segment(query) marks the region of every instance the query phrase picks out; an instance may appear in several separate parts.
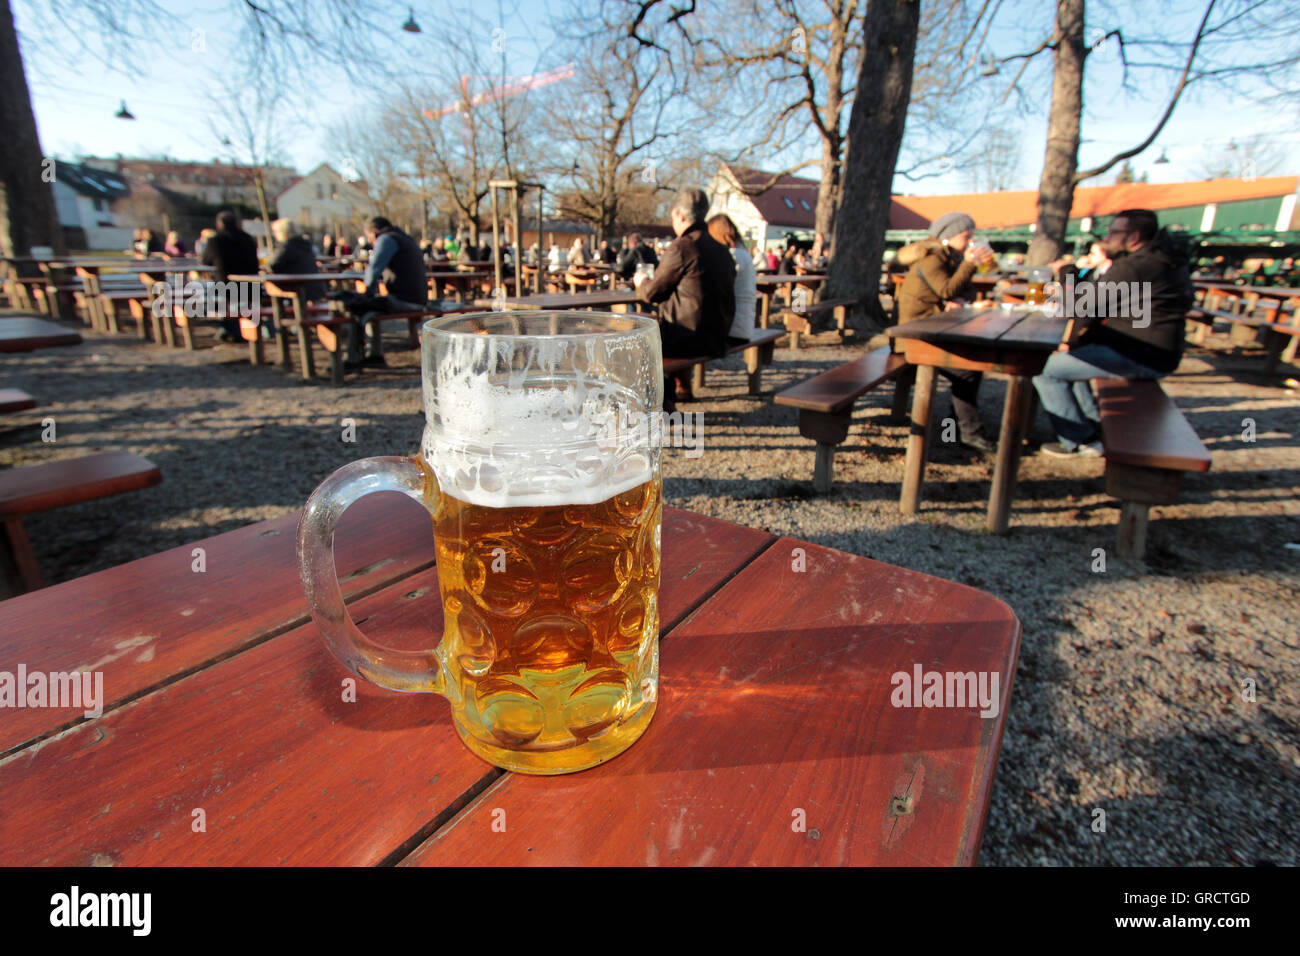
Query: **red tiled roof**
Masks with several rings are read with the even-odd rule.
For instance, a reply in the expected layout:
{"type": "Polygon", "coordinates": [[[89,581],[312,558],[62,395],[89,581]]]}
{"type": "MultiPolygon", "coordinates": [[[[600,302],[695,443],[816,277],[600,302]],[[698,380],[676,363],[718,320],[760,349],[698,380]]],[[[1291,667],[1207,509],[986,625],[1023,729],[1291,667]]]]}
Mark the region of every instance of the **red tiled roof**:
{"type": "Polygon", "coordinates": [[[746,193],[765,221],[772,225],[811,229],[815,226],[815,214],[819,183],[815,180],[788,175],[778,175],[750,168],[727,166],[740,188],[746,193]],[[771,188],[762,189],[775,178],[771,188]]]}
{"type": "MultiPolygon", "coordinates": [[[[1109,216],[1127,208],[1167,209],[1284,196],[1296,192],[1300,176],[1264,177],[1250,182],[1235,178],[1165,184],[1129,183],[1075,189],[1070,218],[1109,216]]],[[[1028,225],[1037,219],[1037,190],[931,196],[894,195],[891,206],[890,229],[925,229],[931,221],[949,211],[961,211],[973,216],[979,228],[997,228],[1028,225]]]]}

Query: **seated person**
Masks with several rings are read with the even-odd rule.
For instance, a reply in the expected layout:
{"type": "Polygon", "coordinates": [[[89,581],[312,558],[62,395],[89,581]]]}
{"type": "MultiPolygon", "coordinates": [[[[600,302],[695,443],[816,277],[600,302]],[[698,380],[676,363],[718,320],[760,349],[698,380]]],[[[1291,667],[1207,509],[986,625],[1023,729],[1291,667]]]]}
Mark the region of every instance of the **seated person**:
{"type": "MultiPolygon", "coordinates": [[[[677,194],[670,208],[671,225],[677,238],[666,250],[653,276],[648,278],[638,273],[636,277],[638,296],[642,302],[659,305],[659,324],[664,357],[720,356],[726,354],[728,333],[732,326],[735,312],[735,265],[731,253],[711,236],[704,222],[709,206],[708,198],[701,189],[683,189],[677,194]]],[[[664,409],[671,412],[675,407],[675,399],[686,401],[692,398],[689,373],[679,373],[675,392],[670,381],[665,382],[664,409]]]]}
{"type": "MultiPolygon", "coordinates": [[[[970,282],[978,264],[991,256],[991,252],[970,246],[976,224],[970,216],[960,212],[950,212],[934,220],[928,229],[932,238],[912,243],[899,250],[896,260],[900,265],[910,267],[898,293],[898,314],[900,324],[927,318],[970,301],[974,298],[970,282]]],[[[983,375],[977,371],[937,368],[937,373],[951,382],[951,399],[961,444],[986,453],[995,451],[995,445],[985,432],[978,410],[978,393],[983,375]]]]}
{"type": "MultiPolygon", "coordinates": [[[[268,271],[273,274],[290,275],[305,275],[318,273],[315,251],[309,239],[298,233],[293,222],[285,217],[272,221],[271,232],[278,245],[274,256],[268,264],[268,271]]],[[[326,286],[323,281],[308,283],[302,287],[306,302],[318,301],[325,298],[326,286]]],[[[264,327],[269,327],[269,320],[263,322],[264,327]]]]}
{"type": "Polygon", "coordinates": [[[1101,313],[1107,310],[1111,297],[1103,287],[1123,282],[1129,290],[1146,283],[1151,296],[1140,295],[1137,304],[1128,295],[1115,301],[1128,304],[1124,314],[1074,319],[1074,331],[1069,342],[1062,344],[1033,381],[1043,408],[1051,420],[1059,442],[1043,446],[1042,453],[1055,457],[1094,457],[1102,455],[1100,415],[1091,386],[1091,378],[1157,379],[1174,371],[1182,358],[1185,315],[1195,299],[1185,258],[1159,230],[1156,213],[1145,209],[1128,209],[1117,214],[1108,233],[1098,246],[1113,262],[1101,280],[1085,277],[1075,284],[1097,281],[1100,285],[1093,300],[1101,313]],[[1149,314],[1140,314],[1143,302],[1149,314]]]}
{"type": "Polygon", "coordinates": [[[426,273],[418,245],[414,239],[382,217],[377,216],[369,220],[366,229],[366,237],[372,247],[365,274],[365,294],[348,302],[348,311],[360,317],[360,329],[354,324],[346,325],[347,349],[345,368],[354,370],[364,365],[386,366],[382,351],[382,330],[378,315],[422,311],[426,308],[428,292],[426,273]],[[382,276],[388,295],[379,295],[379,282],[382,276]],[[362,356],[360,338],[366,338],[366,355],[362,356]]]}
{"type": "MultiPolygon", "coordinates": [[[[201,260],[202,264],[214,267],[211,279],[225,283],[230,275],[256,275],[259,271],[257,244],[253,237],[241,228],[238,219],[233,211],[223,210],[216,215],[216,230],[205,244],[201,260]]],[[[218,339],[223,342],[234,343],[242,340],[238,317],[229,316],[221,319],[222,331],[218,339]]],[[[254,301],[256,296],[245,299],[241,297],[240,301],[254,301]]]]}

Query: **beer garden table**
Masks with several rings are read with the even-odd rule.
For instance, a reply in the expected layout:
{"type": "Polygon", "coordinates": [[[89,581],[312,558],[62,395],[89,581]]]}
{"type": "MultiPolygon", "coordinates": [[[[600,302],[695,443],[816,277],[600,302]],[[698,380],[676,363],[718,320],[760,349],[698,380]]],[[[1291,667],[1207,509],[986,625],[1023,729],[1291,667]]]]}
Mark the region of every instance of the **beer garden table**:
{"type": "MultiPolygon", "coordinates": [[[[85,719],[82,706],[0,709],[0,865],[281,864],[972,864],[978,853],[1019,649],[1020,624],[1007,605],[975,589],[812,544],[665,507],[661,591],[661,680],[657,712],[643,738],[608,764],[571,776],[522,776],[489,766],[466,749],[453,731],[447,701],[431,695],[391,693],[356,680],[355,698],[307,612],[295,566],[295,513],[0,602],[0,671],[103,673],[102,715],[85,719]],[[1000,674],[996,716],[972,708],[892,707],[892,674],[922,669],[1000,674]]],[[[336,540],[337,568],[354,616],[372,640],[409,649],[432,646],[443,626],[430,519],[420,504],[383,492],[360,501],[343,515],[336,540]]]]}
{"type": "MultiPolygon", "coordinates": [[[[505,310],[525,309],[552,310],[606,308],[616,312],[626,311],[626,306],[640,304],[649,309],[649,305],[642,303],[636,290],[602,290],[579,293],[547,293],[517,297],[506,297],[503,301],[505,310]]],[[[495,308],[495,299],[475,299],[474,305],[486,308],[495,308]]]]}
{"type": "Polygon", "coordinates": [[[988,530],[1000,534],[1007,530],[1019,457],[1033,403],[1030,379],[1041,372],[1050,354],[1061,344],[1068,320],[1046,316],[1037,308],[1002,308],[966,307],[885,329],[886,334],[896,340],[908,362],[918,367],[913,396],[911,425],[899,511],[913,514],[919,507],[930,431],[936,367],[973,370],[1009,376],[986,522],[988,530]]]}
{"type": "Polygon", "coordinates": [[[6,318],[0,322],[0,353],[25,352],[43,348],[80,344],[83,340],[81,334],[56,323],[26,316],[6,318]]]}
{"type": "Polygon", "coordinates": [[[758,320],[760,328],[768,328],[771,301],[775,292],[779,287],[787,285],[802,285],[813,288],[825,281],[825,274],[780,274],[778,275],[756,275],[756,291],[759,299],[758,320]]]}

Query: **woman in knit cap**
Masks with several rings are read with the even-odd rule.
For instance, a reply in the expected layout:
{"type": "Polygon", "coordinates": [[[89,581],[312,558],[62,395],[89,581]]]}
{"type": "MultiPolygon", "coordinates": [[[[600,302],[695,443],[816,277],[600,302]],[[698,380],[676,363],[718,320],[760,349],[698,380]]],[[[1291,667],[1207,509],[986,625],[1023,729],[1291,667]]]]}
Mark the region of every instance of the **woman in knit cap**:
{"type": "MultiPolygon", "coordinates": [[[[930,238],[900,248],[896,261],[910,269],[898,293],[898,315],[900,323],[911,322],[937,314],[971,297],[969,283],[978,266],[993,255],[987,249],[978,250],[969,246],[975,227],[975,221],[967,214],[955,211],[944,214],[929,225],[930,238]]],[[[984,452],[994,452],[995,446],[985,432],[978,411],[978,391],[982,376],[979,372],[938,368],[938,373],[950,381],[954,416],[958,422],[960,443],[984,452]]]]}

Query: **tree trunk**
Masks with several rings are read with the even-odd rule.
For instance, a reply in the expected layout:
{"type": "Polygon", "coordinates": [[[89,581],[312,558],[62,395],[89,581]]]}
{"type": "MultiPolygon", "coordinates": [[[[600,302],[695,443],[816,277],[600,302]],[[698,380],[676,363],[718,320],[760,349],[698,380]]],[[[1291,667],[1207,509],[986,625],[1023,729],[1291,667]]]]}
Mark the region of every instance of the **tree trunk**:
{"type": "Polygon", "coordinates": [[[9,0],[4,0],[0,10],[0,164],[0,253],[6,256],[29,255],[32,246],[50,246],[60,255],[66,252],[51,185],[53,171],[44,175],[45,167],[9,0]]]}
{"type": "Polygon", "coordinates": [[[1057,0],[1056,36],[1057,44],[1054,56],[1053,84],[1046,149],[1037,205],[1037,222],[1035,234],[1029,245],[1027,264],[1044,265],[1059,257],[1063,252],[1074,188],[1074,176],[1077,169],[1082,110],[1083,74],[1086,51],[1084,39],[1085,0],[1057,0]]]}
{"type": "Polygon", "coordinates": [[[822,146],[821,175],[815,213],[815,231],[826,237],[833,235],[839,196],[841,171],[839,154],[841,150],[839,137],[835,137],[834,142],[823,137],[822,146]]]}
{"type": "Polygon", "coordinates": [[[823,298],[853,297],[861,300],[862,308],[855,308],[849,322],[861,330],[883,325],[878,293],[882,261],[891,204],[891,188],[910,98],[919,15],[918,0],[868,0],[863,23],[865,42],[856,96],[852,107],[842,183],[842,199],[835,225],[831,266],[823,298]]]}

